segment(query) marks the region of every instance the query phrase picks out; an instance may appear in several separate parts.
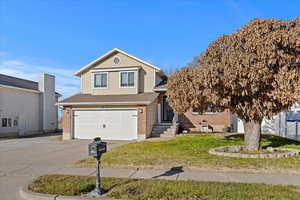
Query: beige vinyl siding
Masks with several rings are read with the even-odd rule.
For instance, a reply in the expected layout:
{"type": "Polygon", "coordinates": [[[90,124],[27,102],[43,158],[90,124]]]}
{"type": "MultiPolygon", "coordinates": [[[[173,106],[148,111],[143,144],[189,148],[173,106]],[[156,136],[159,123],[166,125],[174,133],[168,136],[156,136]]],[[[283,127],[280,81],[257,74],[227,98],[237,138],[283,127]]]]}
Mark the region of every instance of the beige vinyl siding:
{"type": "Polygon", "coordinates": [[[152,128],[155,123],[157,119],[157,98],[156,100],[151,103],[151,104],[147,106],[147,115],[146,126],[147,132],[146,137],[150,137],[151,135],[152,128]]]}
{"type": "Polygon", "coordinates": [[[82,85],[81,89],[83,94],[105,95],[106,94],[136,94],[137,92],[141,93],[146,92],[153,92],[155,77],[155,69],[138,61],[127,56],[121,53],[116,54],[112,55],[103,61],[97,64],[81,75],[82,81],[81,80],[82,85]],[[91,70],[103,69],[108,68],[121,68],[123,67],[141,67],[138,71],[138,80],[135,82],[139,83],[133,88],[120,88],[120,82],[119,71],[112,71],[108,72],[108,89],[93,89],[93,85],[92,74],[91,70]],[[116,65],[113,61],[116,56],[120,59],[120,63],[116,65]]]}

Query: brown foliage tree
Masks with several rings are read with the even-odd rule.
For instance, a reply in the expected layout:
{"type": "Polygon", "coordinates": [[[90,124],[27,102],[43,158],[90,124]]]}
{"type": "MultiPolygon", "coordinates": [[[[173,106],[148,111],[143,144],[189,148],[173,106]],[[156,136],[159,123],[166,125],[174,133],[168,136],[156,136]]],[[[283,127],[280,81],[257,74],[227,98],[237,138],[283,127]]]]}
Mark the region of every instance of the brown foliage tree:
{"type": "Polygon", "coordinates": [[[221,36],[211,43],[208,47],[199,57],[197,65],[193,67],[187,67],[177,71],[169,78],[167,95],[170,104],[174,111],[182,114],[191,108],[196,108],[200,111],[204,112],[207,107],[212,105],[217,106],[221,109],[227,108],[243,120],[245,131],[245,145],[247,150],[252,151],[260,149],[260,140],[261,136],[260,125],[263,118],[270,118],[276,114],[287,109],[300,100],[300,16],[296,19],[289,21],[270,19],[254,19],[232,34],[221,36]]]}

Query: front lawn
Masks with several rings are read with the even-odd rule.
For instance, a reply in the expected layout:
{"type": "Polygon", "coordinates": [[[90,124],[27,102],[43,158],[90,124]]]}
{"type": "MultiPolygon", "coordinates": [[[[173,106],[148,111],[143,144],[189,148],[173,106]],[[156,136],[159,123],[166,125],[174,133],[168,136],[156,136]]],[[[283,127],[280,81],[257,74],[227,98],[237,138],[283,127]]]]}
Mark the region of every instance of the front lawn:
{"type": "MultiPolygon", "coordinates": [[[[300,191],[300,187],[292,186],[277,186],[261,184],[229,183],[201,182],[189,181],[173,181],[153,179],[131,179],[109,178],[103,178],[102,181],[104,189],[108,191],[107,196],[119,199],[124,199],[141,200],[145,199],[152,200],[214,200],[218,199],[227,200],[234,200],[249,199],[253,200],[286,199],[293,200],[299,199],[300,191]]],[[[78,195],[86,193],[94,189],[95,177],[79,176],[57,175],[48,175],[37,178],[28,188],[36,192],[59,195],[78,195]]]]}
{"type": "MultiPolygon", "coordinates": [[[[239,134],[233,135],[200,135],[180,136],[167,141],[147,141],[128,144],[112,149],[103,156],[102,161],[102,167],[127,168],[147,168],[168,169],[174,167],[182,166],[186,169],[213,170],[264,172],[289,172],[300,173],[300,156],[296,156],[287,158],[260,159],[248,158],[238,158],[222,157],[209,154],[208,150],[214,147],[232,145],[243,145],[243,135],[239,134]]],[[[268,146],[273,147],[293,148],[300,149],[300,143],[292,140],[271,135],[264,135],[262,140],[264,148],[268,146]]],[[[95,167],[95,162],[93,158],[88,158],[78,162],[77,165],[81,167],[95,167]]]]}

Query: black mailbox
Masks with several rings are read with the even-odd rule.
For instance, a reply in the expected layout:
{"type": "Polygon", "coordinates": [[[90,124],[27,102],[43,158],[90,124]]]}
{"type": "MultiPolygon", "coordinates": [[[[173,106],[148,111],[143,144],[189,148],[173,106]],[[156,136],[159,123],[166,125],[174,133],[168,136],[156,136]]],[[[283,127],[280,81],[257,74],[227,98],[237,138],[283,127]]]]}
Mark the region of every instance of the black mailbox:
{"type": "Polygon", "coordinates": [[[97,158],[101,157],[101,155],[107,151],[107,143],[102,141],[100,137],[98,137],[94,139],[93,142],[88,145],[88,147],[89,155],[94,157],[97,158]]]}
{"type": "Polygon", "coordinates": [[[104,194],[104,190],[100,188],[101,183],[100,174],[100,161],[101,155],[107,151],[107,143],[102,141],[100,137],[96,137],[88,146],[88,151],[89,155],[94,157],[95,159],[96,157],[96,182],[95,189],[91,192],[90,192],[92,196],[96,196],[104,194]]]}

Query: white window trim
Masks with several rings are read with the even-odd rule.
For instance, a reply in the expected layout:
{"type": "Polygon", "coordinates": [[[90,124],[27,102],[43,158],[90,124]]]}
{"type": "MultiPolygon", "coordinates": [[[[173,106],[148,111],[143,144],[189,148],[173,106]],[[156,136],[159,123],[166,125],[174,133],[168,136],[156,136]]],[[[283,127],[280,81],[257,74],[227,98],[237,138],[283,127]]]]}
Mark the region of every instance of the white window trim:
{"type": "Polygon", "coordinates": [[[198,112],[192,112],[193,115],[210,115],[219,114],[219,112],[206,112],[202,113],[198,112]]]}
{"type": "Polygon", "coordinates": [[[137,83],[136,82],[136,74],[138,74],[134,71],[120,71],[119,74],[119,88],[135,88],[137,83]],[[121,73],[125,73],[123,72],[133,72],[134,74],[134,86],[121,86],[121,73]]]}
{"type": "Polygon", "coordinates": [[[95,89],[108,89],[109,79],[108,72],[95,72],[97,73],[92,73],[92,82],[91,80],[92,84],[92,88],[95,89]],[[106,85],[108,86],[104,87],[95,87],[95,82],[94,84],[95,80],[95,75],[97,75],[98,74],[106,74],[107,76],[107,84],[106,85]]]}

